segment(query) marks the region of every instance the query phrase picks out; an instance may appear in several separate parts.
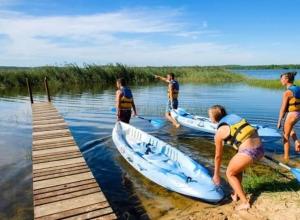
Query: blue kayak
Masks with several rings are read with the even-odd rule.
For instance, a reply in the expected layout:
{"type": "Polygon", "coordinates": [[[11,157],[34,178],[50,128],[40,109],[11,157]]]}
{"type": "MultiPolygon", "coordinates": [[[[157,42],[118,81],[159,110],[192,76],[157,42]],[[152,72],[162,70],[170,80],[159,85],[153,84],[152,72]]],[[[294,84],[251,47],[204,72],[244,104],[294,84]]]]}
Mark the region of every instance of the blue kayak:
{"type": "MultiPolygon", "coordinates": [[[[171,115],[177,122],[183,126],[199,131],[215,134],[217,129],[217,124],[212,123],[209,118],[195,115],[189,113],[183,109],[179,108],[176,110],[173,109],[171,112],[171,115]]],[[[253,126],[257,129],[258,133],[259,136],[263,138],[272,138],[272,140],[281,138],[281,134],[276,130],[268,127],[259,125],[251,124],[253,126]]]]}
{"type": "Polygon", "coordinates": [[[144,176],[157,184],[165,188],[176,192],[185,195],[200,199],[209,202],[215,203],[223,199],[224,193],[222,189],[214,184],[208,170],[203,166],[172,146],[128,124],[121,122],[117,122],[113,130],[112,135],[113,140],[118,150],[128,163],[144,176]]]}

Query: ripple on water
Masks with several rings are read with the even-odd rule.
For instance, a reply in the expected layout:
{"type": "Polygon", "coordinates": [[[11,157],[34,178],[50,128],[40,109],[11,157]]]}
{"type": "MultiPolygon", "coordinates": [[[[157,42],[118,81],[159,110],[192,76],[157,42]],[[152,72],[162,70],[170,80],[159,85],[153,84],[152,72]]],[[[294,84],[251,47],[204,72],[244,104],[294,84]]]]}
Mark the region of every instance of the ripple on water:
{"type": "MultiPolygon", "coordinates": [[[[78,94],[63,93],[53,97],[53,102],[68,124],[73,135],[95,177],[100,184],[103,191],[119,215],[125,217],[129,215],[136,219],[145,218],[145,209],[151,218],[157,218],[176,208],[184,209],[196,202],[203,208],[214,206],[169,191],[149,181],[132,168],[120,155],[112,142],[111,135],[115,120],[115,115],[110,111],[114,104],[114,90],[110,89],[91,94],[86,92],[78,94]]],[[[0,118],[0,175],[4,178],[0,179],[0,188],[2,192],[0,200],[0,218],[10,216],[14,213],[21,213],[27,219],[32,219],[31,176],[31,163],[30,159],[31,147],[31,111],[27,96],[22,96],[0,98],[1,113],[0,118]],[[9,197],[9,193],[15,196],[9,197]],[[18,201],[14,198],[18,197],[18,201]]],[[[251,122],[269,126],[275,128],[277,119],[281,96],[281,92],[262,89],[256,89],[240,85],[212,86],[190,85],[181,85],[180,100],[180,105],[189,111],[202,115],[207,115],[207,109],[214,104],[220,104],[225,105],[229,112],[233,112],[245,117],[251,122]]],[[[169,125],[160,130],[155,130],[148,122],[138,119],[132,119],[132,125],[152,134],[176,147],[197,161],[205,165],[212,171],[214,154],[213,136],[205,133],[199,133],[183,128],[177,130],[169,125]]],[[[164,115],[166,100],[165,86],[147,86],[132,88],[139,115],[158,118],[164,115]]],[[[266,149],[270,152],[282,153],[282,147],[280,142],[266,144],[266,149]]],[[[224,171],[229,160],[235,152],[231,149],[225,149],[223,171],[224,171]]],[[[34,100],[46,100],[46,96],[38,95],[34,100]]],[[[300,131],[298,124],[295,128],[300,131]]]]}

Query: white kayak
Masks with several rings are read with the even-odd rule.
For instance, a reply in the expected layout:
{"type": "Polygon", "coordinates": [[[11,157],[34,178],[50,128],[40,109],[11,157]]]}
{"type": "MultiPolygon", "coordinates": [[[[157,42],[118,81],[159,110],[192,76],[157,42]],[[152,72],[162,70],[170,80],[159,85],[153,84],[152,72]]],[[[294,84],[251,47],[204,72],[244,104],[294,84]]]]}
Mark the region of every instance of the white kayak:
{"type": "MultiPolygon", "coordinates": [[[[183,126],[199,131],[215,134],[217,129],[217,124],[212,123],[210,119],[206,117],[199,116],[191,114],[187,112],[183,109],[182,108],[178,108],[177,110],[172,109],[171,114],[171,116],[176,120],[183,126]]],[[[277,139],[281,137],[280,133],[277,130],[270,128],[264,126],[251,124],[253,126],[257,129],[259,136],[263,138],[275,138],[277,139]]]]}
{"type": "Polygon", "coordinates": [[[214,203],[219,201],[224,198],[224,193],[222,189],[214,184],[210,175],[207,169],[180,151],[168,144],[128,124],[121,122],[117,122],[113,130],[112,135],[113,141],[121,154],[129,164],[130,164],[139,172],[152,181],[170,190],[189,196],[201,199],[205,201],[214,203]]]}

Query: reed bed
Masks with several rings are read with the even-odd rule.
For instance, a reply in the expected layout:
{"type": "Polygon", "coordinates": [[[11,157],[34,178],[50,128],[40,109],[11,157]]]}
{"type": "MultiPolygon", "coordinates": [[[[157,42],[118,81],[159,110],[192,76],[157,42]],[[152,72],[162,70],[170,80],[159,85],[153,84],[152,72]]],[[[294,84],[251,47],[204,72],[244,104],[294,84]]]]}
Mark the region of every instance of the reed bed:
{"type": "MultiPolygon", "coordinates": [[[[124,77],[131,85],[142,84],[149,84],[159,81],[154,79],[154,74],[165,76],[168,73],[173,72],[181,83],[198,83],[213,84],[236,83],[242,83],[251,86],[272,89],[282,89],[279,80],[271,80],[252,78],[246,76],[242,74],[232,72],[224,66],[218,67],[210,67],[190,66],[174,67],[170,66],[162,67],[132,67],[120,64],[116,64],[104,65],[84,65],[82,68],[74,64],[69,64],[62,67],[53,66],[35,67],[34,68],[0,67],[0,89],[15,88],[26,88],[26,78],[29,79],[33,86],[42,88],[44,77],[47,77],[51,88],[59,89],[74,88],[94,88],[114,85],[117,78],[124,77]]],[[[296,84],[300,84],[299,80],[296,84]]]]}

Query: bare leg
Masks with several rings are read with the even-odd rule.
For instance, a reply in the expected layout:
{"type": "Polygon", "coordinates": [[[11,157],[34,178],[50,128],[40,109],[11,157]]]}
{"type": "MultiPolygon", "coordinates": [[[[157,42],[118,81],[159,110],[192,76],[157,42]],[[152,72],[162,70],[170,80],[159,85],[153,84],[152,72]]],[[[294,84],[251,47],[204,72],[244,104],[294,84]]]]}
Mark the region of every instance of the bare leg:
{"type": "MultiPolygon", "coordinates": [[[[239,198],[236,192],[234,191],[231,195],[232,200],[235,202],[237,202],[239,198]]],[[[240,173],[236,175],[238,176],[236,176],[241,184],[242,181],[242,178],[243,172],[240,173]]]]}
{"type": "MultiPolygon", "coordinates": [[[[293,130],[293,127],[296,123],[298,120],[298,118],[292,114],[290,113],[289,113],[286,118],[286,119],[284,123],[284,133],[283,137],[284,151],[284,160],[288,161],[289,159],[289,154],[290,146],[289,137],[292,136],[292,137],[296,142],[297,138],[296,134],[293,130]]],[[[295,145],[295,148],[297,148],[297,145],[295,145]]]]}
{"type": "Polygon", "coordinates": [[[166,112],[165,116],[167,119],[168,120],[177,128],[181,126],[180,125],[176,120],[172,118],[170,112],[166,112]]]}
{"type": "Polygon", "coordinates": [[[250,207],[249,201],[247,199],[242,187],[240,180],[240,175],[245,169],[248,166],[253,162],[252,158],[246,155],[237,153],[234,157],[233,157],[229,163],[226,173],[229,183],[233,189],[234,191],[241,200],[242,204],[241,205],[238,209],[246,209],[250,207]]]}
{"type": "Polygon", "coordinates": [[[294,141],[295,143],[295,151],[298,152],[300,151],[300,141],[299,141],[296,133],[294,129],[293,128],[290,134],[290,135],[294,141]]]}

